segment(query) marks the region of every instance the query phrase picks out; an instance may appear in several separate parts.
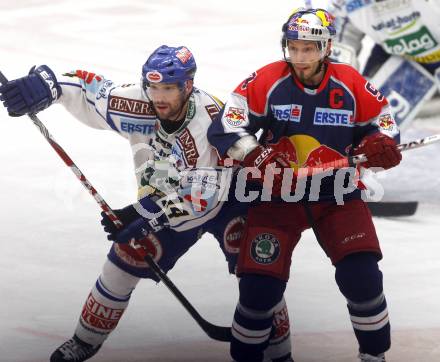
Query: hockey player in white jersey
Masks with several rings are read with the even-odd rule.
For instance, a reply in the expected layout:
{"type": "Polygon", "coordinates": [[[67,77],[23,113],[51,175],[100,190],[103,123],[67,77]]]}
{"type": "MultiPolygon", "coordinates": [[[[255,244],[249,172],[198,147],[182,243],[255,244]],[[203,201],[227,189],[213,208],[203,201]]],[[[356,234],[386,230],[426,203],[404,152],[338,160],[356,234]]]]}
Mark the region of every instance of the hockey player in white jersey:
{"type": "Polygon", "coordinates": [[[331,0],[329,9],[337,19],[336,23],[338,36],[333,45],[332,57],[358,67],[358,57],[362,46],[362,40],[365,35],[369,36],[375,43],[365,65],[363,72],[390,102],[397,122],[402,130],[407,127],[425,102],[431,98],[438,89],[440,82],[440,27],[438,21],[440,17],[440,0],[331,0]]]}
{"type": "MultiPolygon", "coordinates": [[[[207,231],[214,235],[226,258],[230,273],[234,272],[241,234],[248,205],[235,200],[233,187],[219,183],[226,169],[218,167],[220,161],[215,150],[208,142],[206,135],[209,126],[222,107],[220,100],[193,86],[196,65],[193,55],[186,46],[172,47],[163,45],[154,51],[143,66],[141,84],[117,85],[102,76],[80,70],[57,76],[47,65],[32,68],[27,76],[10,81],[0,87],[1,99],[11,116],[20,116],[41,111],[55,103],[61,104],[79,120],[94,128],[114,131],[127,139],[131,145],[139,191],[138,202],[115,212],[125,226],[118,231],[104,213],[102,223],[109,239],[114,241],[102,271],[85,302],[73,336],[51,354],[50,362],[70,361],[83,362],[96,354],[110,333],[115,329],[129,302],[132,293],[141,277],[159,281],[145,261],[127,241],[135,238],[138,246],[146,249],[165,272],[169,271],[183,254],[207,231]],[[152,231],[145,237],[145,230],[152,231]]],[[[267,361],[291,361],[289,324],[285,302],[274,314],[279,314],[271,342],[265,353],[267,361]]]]}

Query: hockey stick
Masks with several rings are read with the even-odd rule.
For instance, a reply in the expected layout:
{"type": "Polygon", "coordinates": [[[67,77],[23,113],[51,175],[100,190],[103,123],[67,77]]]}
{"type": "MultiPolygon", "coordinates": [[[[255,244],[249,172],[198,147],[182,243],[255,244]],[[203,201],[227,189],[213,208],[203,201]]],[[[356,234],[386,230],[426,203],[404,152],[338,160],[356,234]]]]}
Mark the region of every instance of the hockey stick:
{"type": "Polygon", "coordinates": [[[390,217],[409,216],[414,215],[418,207],[418,201],[381,201],[377,202],[367,202],[370,211],[373,216],[382,217],[390,217]]]}
{"type": "MultiPolygon", "coordinates": [[[[143,257],[157,277],[161,280],[174,295],[203,330],[210,338],[221,341],[230,341],[231,337],[231,331],[230,327],[217,326],[204,319],[168,277],[165,273],[150,255],[143,249],[136,247],[137,252],[143,257]]],[[[96,190],[62,147],[58,144],[45,126],[35,114],[27,114],[41,133],[64,162],[71,170],[80,181],[83,186],[87,189],[101,208],[114,224],[117,228],[121,228],[123,224],[108,204],[96,190]]],[[[6,78],[0,70],[0,83],[5,84],[8,82],[6,78]]]]}
{"type": "MultiPolygon", "coordinates": [[[[351,167],[355,167],[359,164],[363,162],[367,161],[367,157],[363,153],[355,156],[345,157],[332,161],[320,164],[312,167],[308,167],[302,168],[301,176],[311,176],[319,171],[322,172],[322,170],[331,169],[338,169],[351,167]]],[[[414,149],[429,145],[440,141],[440,134],[436,134],[424,138],[418,139],[405,143],[400,144],[397,146],[401,151],[405,151],[414,149]]]]}
{"type": "MultiPolygon", "coordinates": [[[[414,215],[418,206],[418,201],[390,202],[366,202],[373,216],[386,217],[409,216],[414,215]]],[[[362,154],[329,162],[319,165],[318,166],[321,171],[327,169],[337,169],[341,168],[354,167],[358,164],[367,161],[366,156],[362,154]]],[[[414,140],[410,142],[398,145],[398,148],[402,151],[404,151],[421,147],[440,141],[440,133],[423,138],[414,140]]],[[[313,175],[317,171],[317,166],[309,168],[306,168],[306,172],[302,171],[307,176],[313,175]]]]}

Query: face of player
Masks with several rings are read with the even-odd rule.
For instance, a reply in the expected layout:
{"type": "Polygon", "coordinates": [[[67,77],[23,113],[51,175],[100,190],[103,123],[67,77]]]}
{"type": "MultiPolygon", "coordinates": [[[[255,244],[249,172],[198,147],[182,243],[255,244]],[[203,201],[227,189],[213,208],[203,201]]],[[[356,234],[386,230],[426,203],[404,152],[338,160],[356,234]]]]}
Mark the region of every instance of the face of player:
{"type": "Polygon", "coordinates": [[[288,40],[287,47],[291,63],[296,75],[304,85],[317,85],[322,81],[324,74],[324,69],[317,71],[321,66],[320,62],[324,55],[318,47],[318,43],[314,41],[294,40],[288,40]]]}
{"type": "Polygon", "coordinates": [[[150,83],[147,88],[147,92],[152,102],[157,115],[160,119],[172,121],[179,121],[186,115],[188,96],[192,89],[192,81],[186,81],[182,89],[177,83],[150,83]]]}

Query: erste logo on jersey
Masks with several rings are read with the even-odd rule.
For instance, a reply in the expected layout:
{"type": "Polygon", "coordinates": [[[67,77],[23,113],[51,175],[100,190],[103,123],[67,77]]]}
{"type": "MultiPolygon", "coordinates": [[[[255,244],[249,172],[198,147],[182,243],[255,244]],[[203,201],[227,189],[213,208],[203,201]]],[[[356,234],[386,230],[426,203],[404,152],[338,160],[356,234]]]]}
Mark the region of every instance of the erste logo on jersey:
{"type": "Polygon", "coordinates": [[[245,110],[241,108],[231,107],[229,107],[226,112],[225,116],[226,122],[230,125],[234,127],[239,127],[243,125],[245,121],[245,110]]]}
{"type": "Polygon", "coordinates": [[[334,126],[353,127],[354,125],[352,119],[352,112],[351,110],[324,108],[317,107],[315,110],[314,119],[314,125],[323,126],[334,126]]]}
{"type": "Polygon", "coordinates": [[[271,105],[271,109],[275,119],[279,120],[280,121],[290,121],[298,123],[300,122],[300,120],[302,112],[302,105],[296,104],[289,104],[287,105],[271,105]]]}

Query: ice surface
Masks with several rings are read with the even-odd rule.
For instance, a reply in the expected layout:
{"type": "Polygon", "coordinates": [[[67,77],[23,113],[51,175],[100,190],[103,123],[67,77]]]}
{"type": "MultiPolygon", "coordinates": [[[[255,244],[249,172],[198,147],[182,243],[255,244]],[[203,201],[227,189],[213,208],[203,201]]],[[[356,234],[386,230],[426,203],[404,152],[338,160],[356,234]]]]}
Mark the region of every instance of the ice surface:
{"type": "MultiPolygon", "coordinates": [[[[190,0],[147,1],[25,0],[17,2],[0,0],[1,17],[0,28],[1,69],[8,78],[23,76],[33,64],[47,64],[59,72],[82,68],[105,74],[119,82],[133,82],[139,79],[141,67],[149,53],[161,44],[186,44],[195,53],[199,68],[196,79],[197,85],[223,98],[247,75],[264,64],[281,57],[279,45],[281,24],[295,3],[290,1],[277,2],[190,0]]],[[[0,255],[0,362],[46,362],[51,352],[72,334],[83,303],[103,264],[109,245],[99,226],[99,208],[27,118],[11,119],[0,109],[0,213],[1,217],[0,238],[2,247],[0,255]]],[[[390,200],[421,200],[422,204],[415,217],[375,220],[385,257],[381,263],[393,330],[393,346],[388,355],[388,361],[434,362],[440,360],[440,314],[437,309],[440,301],[439,223],[440,219],[439,164],[440,145],[433,145],[422,149],[406,152],[402,165],[384,176],[385,197],[390,200]]],[[[169,361],[229,361],[228,345],[209,340],[191,319],[164,286],[145,281],[140,283],[119,326],[93,361],[100,362],[169,361]]],[[[294,254],[291,279],[286,295],[291,314],[295,360],[306,362],[337,361],[355,361],[356,347],[344,301],[334,281],[333,269],[310,232],[306,232],[294,254]]],[[[41,119],[110,205],[117,208],[132,202],[136,194],[130,150],[124,140],[110,133],[93,130],[78,123],[58,105],[39,114],[41,119]]],[[[205,236],[168,274],[209,322],[230,325],[237,295],[235,278],[227,275],[226,265],[212,238],[205,236]]],[[[404,141],[440,132],[440,118],[416,120],[404,135],[404,141]]]]}

